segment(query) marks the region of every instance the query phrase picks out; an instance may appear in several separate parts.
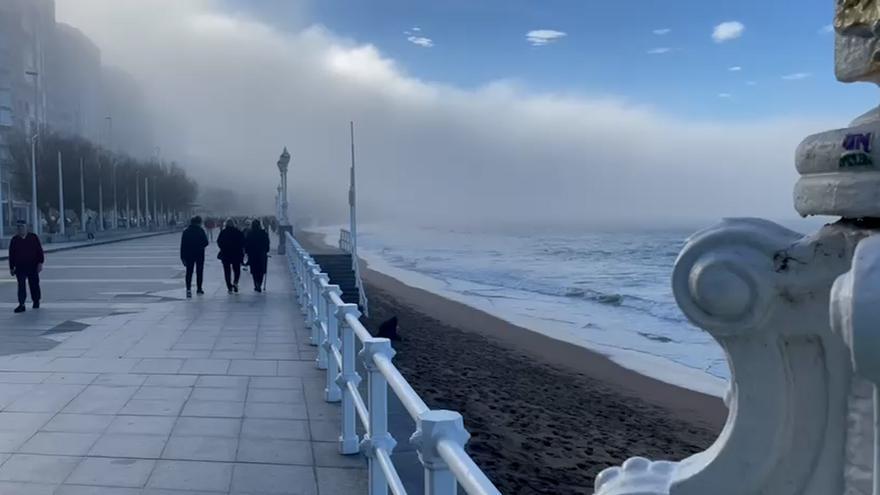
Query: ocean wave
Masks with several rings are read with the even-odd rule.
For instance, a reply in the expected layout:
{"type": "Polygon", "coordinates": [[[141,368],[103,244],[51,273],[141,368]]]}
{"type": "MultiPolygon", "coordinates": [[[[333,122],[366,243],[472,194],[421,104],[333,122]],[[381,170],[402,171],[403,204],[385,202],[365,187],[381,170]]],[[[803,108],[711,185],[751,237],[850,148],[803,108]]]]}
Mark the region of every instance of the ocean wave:
{"type": "Polygon", "coordinates": [[[622,305],[625,295],[614,293],[603,293],[580,288],[570,288],[564,293],[564,297],[585,299],[608,305],[617,306],[622,305]]]}

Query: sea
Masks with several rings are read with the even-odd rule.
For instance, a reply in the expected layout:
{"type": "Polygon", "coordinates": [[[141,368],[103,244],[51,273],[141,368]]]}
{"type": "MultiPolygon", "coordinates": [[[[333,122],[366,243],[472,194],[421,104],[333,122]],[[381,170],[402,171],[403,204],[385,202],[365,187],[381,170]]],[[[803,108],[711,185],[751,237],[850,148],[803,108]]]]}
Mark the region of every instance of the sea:
{"type": "MultiPolygon", "coordinates": [[[[576,229],[501,231],[487,232],[481,229],[419,228],[371,224],[360,226],[358,253],[374,269],[408,284],[471,306],[522,327],[602,353],[620,365],[659,380],[720,397],[725,393],[730,374],[723,350],[709,334],[691,324],[677,307],[671,291],[671,274],[676,257],[696,227],[661,229],[576,229]]],[[[326,243],[337,244],[339,226],[311,230],[324,234],[326,243]]]]}

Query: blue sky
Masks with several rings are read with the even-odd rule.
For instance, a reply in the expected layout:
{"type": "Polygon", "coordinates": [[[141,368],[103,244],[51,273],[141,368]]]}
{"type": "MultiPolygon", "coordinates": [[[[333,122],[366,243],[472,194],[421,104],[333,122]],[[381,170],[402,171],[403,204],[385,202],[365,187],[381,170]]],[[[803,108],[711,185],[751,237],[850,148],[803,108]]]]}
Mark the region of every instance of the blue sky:
{"type": "Polygon", "coordinates": [[[701,0],[610,2],[575,0],[324,0],[305,3],[280,0],[226,0],[276,25],[298,30],[302,25],[286,23],[305,8],[309,23],[324,25],[335,33],[359,43],[371,43],[413,77],[471,89],[497,80],[510,80],[532,91],[590,95],[611,95],[690,118],[732,120],[795,115],[815,115],[849,118],[876,104],[877,90],[869,84],[841,85],[833,77],[833,34],[822,31],[834,15],[832,0],[799,1],[795,10],[788,1],[744,0],[705,1],[701,0]],[[745,26],[740,37],[719,43],[711,38],[716,25],[733,20],[745,26]],[[526,40],[527,32],[544,29],[566,34],[544,46],[534,46],[526,40]],[[407,41],[410,36],[429,38],[434,46],[426,47],[407,41]],[[647,53],[656,49],[669,50],[661,54],[647,53]],[[794,75],[801,79],[789,80],[782,77],[794,75]],[[655,30],[668,30],[667,34],[655,34],[655,30]]]}

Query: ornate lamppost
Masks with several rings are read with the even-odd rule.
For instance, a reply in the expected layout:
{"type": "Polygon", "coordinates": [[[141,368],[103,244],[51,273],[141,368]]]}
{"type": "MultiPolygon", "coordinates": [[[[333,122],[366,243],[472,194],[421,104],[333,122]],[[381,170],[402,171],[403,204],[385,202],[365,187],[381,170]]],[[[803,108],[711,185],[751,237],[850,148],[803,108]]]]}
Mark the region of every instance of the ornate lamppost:
{"type": "Polygon", "coordinates": [[[278,232],[279,236],[278,253],[285,254],[285,248],[286,242],[285,233],[292,233],[292,226],[290,222],[288,209],[287,176],[291,156],[286,147],[285,147],[277,162],[277,166],[279,170],[281,182],[280,187],[280,218],[278,218],[279,228],[278,232]]]}

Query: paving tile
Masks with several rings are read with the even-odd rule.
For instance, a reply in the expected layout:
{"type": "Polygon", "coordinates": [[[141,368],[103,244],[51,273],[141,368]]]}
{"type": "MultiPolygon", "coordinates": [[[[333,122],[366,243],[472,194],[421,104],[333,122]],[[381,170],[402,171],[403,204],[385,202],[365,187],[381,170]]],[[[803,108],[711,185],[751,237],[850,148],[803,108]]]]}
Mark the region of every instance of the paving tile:
{"type": "Polygon", "coordinates": [[[181,415],[186,416],[215,417],[224,417],[235,418],[242,417],[244,413],[244,402],[221,401],[202,401],[190,399],[186,404],[181,415]]]}
{"type": "Polygon", "coordinates": [[[113,420],[115,416],[105,415],[67,414],[59,414],[40,429],[46,431],[84,433],[100,433],[104,432],[113,420]]]}
{"type": "Polygon", "coordinates": [[[19,451],[23,453],[55,455],[69,455],[74,456],[85,455],[101,435],[97,433],[44,432],[38,432],[20,447],[19,451]]]}
{"type": "Polygon", "coordinates": [[[346,469],[322,467],[316,467],[319,493],[326,494],[364,494],[368,493],[368,485],[366,471],[362,469],[357,470],[353,469],[346,469]]]}
{"type": "Polygon", "coordinates": [[[76,468],[66,480],[66,484],[97,485],[119,487],[143,487],[154,468],[155,460],[112,458],[85,458],[76,468]]]}
{"type": "Polygon", "coordinates": [[[193,390],[192,399],[199,400],[225,401],[244,402],[248,394],[247,388],[231,388],[197,387],[193,390]]]}
{"type": "Polygon", "coordinates": [[[133,397],[133,399],[142,400],[184,400],[188,399],[191,393],[192,389],[188,387],[142,387],[133,397]]]}
{"type": "Polygon", "coordinates": [[[98,374],[84,373],[52,373],[49,377],[45,379],[43,383],[74,384],[82,384],[86,385],[90,384],[99,376],[98,374]]]}
{"type": "Polygon", "coordinates": [[[141,400],[131,399],[120,412],[120,414],[145,415],[168,416],[173,416],[175,417],[179,415],[185,401],[184,399],[174,400],[141,400]]]}
{"type": "Polygon", "coordinates": [[[80,393],[86,387],[82,385],[42,384],[37,384],[29,391],[4,408],[4,411],[17,412],[40,412],[55,413],[59,411],[80,393]]]}
{"type": "Polygon", "coordinates": [[[312,440],[316,441],[331,442],[336,442],[341,434],[341,422],[326,420],[309,420],[309,427],[312,440]]]}
{"type": "MultiPolygon", "coordinates": [[[[142,495],[142,491],[138,488],[128,488],[117,486],[97,486],[75,485],[61,485],[54,493],[54,495],[142,495]]],[[[141,462],[154,462],[152,461],[138,461],[141,462]]],[[[176,495],[182,495],[179,491],[176,495]]]]}
{"type": "Polygon", "coordinates": [[[269,389],[303,389],[302,381],[300,379],[289,377],[252,377],[250,383],[250,387],[260,389],[268,388],[269,389]]]}
{"type": "Polygon", "coordinates": [[[245,418],[242,426],[241,437],[264,438],[273,438],[291,440],[310,440],[311,438],[307,421],[297,420],[271,419],[245,418]]]}
{"type": "Polygon", "coordinates": [[[247,388],[250,379],[249,377],[233,376],[200,376],[196,384],[197,387],[237,388],[247,388]]]}
{"type": "Polygon", "coordinates": [[[45,381],[52,373],[30,372],[2,372],[0,375],[0,383],[36,384],[45,381]]]}
{"type": "Polygon", "coordinates": [[[193,417],[179,417],[172,431],[172,435],[179,436],[207,436],[230,437],[238,437],[241,429],[241,420],[237,418],[215,418],[193,417]]]}
{"type": "Polygon", "coordinates": [[[200,490],[225,492],[229,490],[233,465],[228,463],[188,461],[173,461],[164,460],[158,461],[147,484],[148,488],[159,488],[183,490],[200,490]]]}
{"type": "Polygon", "coordinates": [[[225,375],[229,369],[230,361],[226,359],[200,359],[192,358],[185,361],[180,371],[182,373],[187,373],[203,375],[225,375]]]}
{"type": "Polygon", "coordinates": [[[238,438],[227,438],[216,436],[172,436],[167,443],[162,455],[162,459],[217,461],[235,461],[238,438]]]}
{"type": "Polygon", "coordinates": [[[61,483],[66,478],[83,458],[79,457],[20,454],[14,454],[0,468],[0,480],[48,483],[61,483]]]}
{"type": "Polygon", "coordinates": [[[0,431],[26,432],[34,432],[47,423],[52,418],[52,414],[48,413],[34,413],[12,412],[4,412],[0,414],[0,431]]]}
{"type": "Polygon", "coordinates": [[[143,359],[131,369],[133,373],[162,373],[173,374],[179,372],[183,365],[184,359],[143,359]]]}
{"type": "Polygon", "coordinates": [[[338,445],[336,442],[312,442],[311,446],[314,456],[314,462],[316,466],[331,467],[354,468],[367,468],[367,463],[366,459],[362,454],[346,455],[339,454],[338,445]]]}
{"type": "Polygon", "coordinates": [[[232,493],[249,493],[299,495],[317,495],[317,487],[313,468],[302,466],[268,465],[256,464],[236,464],[232,481],[232,493]]]}
{"type": "Polygon", "coordinates": [[[239,443],[236,461],[275,464],[308,465],[313,465],[312,453],[309,441],[271,439],[267,438],[242,438],[239,443]]]}
{"type": "Polygon", "coordinates": [[[115,434],[105,433],[94,445],[89,452],[89,456],[120,457],[143,458],[152,459],[159,458],[167,440],[167,436],[151,435],[129,434],[115,434]]]}
{"type": "Polygon", "coordinates": [[[34,433],[30,431],[0,431],[0,453],[15,453],[34,433]]]}
{"type": "Polygon", "coordinates": [[[308,419],[307,411],[305,406],[301,405],[277,403],[254,403],[248,402],[245,408],[245,417],[254,418],[281,419],[300,419],[298,420],[308,419]]]}
{"type": "Polygon", "coordinates": [[[56,484],[44,484],[20,482],[15,482],[5,481],[0,483],[0,493],[13,495],[52,495],[56,493],[56,484]]]}
{"type": "Polygon", "coordinates": [[[197,375],[150,375],[144,385],[147,386],[172,387],[193,387],[198,376],[197,375]]]}
{"type": "Polygon", "coordinates": [[[278,376],[290,376],[295,377],[310,376],[314,375],[316,369],[314,361],[290,360],[286,361],[278,361],[278,376]]]}
{"type": "Polygon", "coordinates": [[[140,386],[147,380],[147,375],[127,374],[101,374],[91,383],[97,385],[120,386],[140,386]]]}
{"type": "Polygon", "coordinates": [[[112,422],[107,429],[107,433],[136,434],[161,435],[169,435],[176,421],[176,417],[150,416],[117,416],[112,422]]]}
{"type": "Polygon", "coordinates": [[[233,360],[228,371],[229,375],[264,376],[276,376],[278,362],[273,360],[257,360],[241,359],[239,360],[233,360]]]}
{"type": "Polygon", "coordinates": [[[249,390],[247,398],[248,402],[290,403],[293,404],[305,404],[305,396],[301,390],[264,389],[257,389],[253,388],[249,390]]]}
{"type": "Polygon", "coordinates": [[[131,397],[137,391],[137,387],[131,386],[120,386],[90,385],[65,407],[62,411],[66,413],[116,414],[122,409],[131,397]]]}

